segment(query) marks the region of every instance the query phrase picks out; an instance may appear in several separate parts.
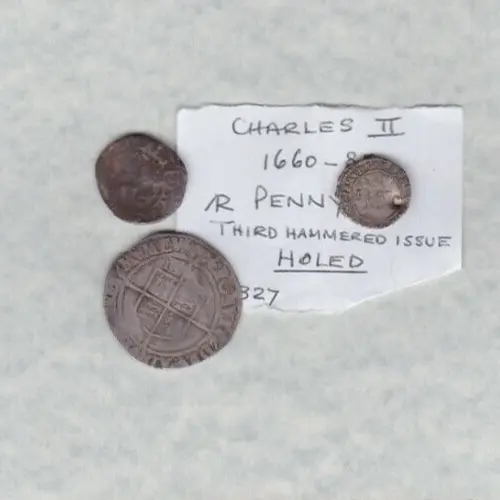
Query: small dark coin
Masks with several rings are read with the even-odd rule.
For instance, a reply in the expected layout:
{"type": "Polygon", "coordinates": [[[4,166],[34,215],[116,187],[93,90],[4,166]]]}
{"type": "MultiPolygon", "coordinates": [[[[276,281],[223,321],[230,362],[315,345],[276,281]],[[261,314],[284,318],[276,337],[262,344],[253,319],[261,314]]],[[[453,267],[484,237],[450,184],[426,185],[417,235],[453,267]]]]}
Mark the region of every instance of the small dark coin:
{"type": "Polygon", "coordinates": [[[351,220],[363,226],[371,228],[384,228],[389,226],[402,216],[408,209],[411,197],[411,186],[410,181],[404,169],[389,159],[379,156],[367,155],[345,167],[338,180],[336,195],[339,200],[340,210],[351,220]]]}
{"type": "Polygon", "coordinates": [[[149,223],[158,221],[173,214],[179,207],[184,197],[187,181],[187,170],[179,156],[171,149],[157,139],[143,133],[136,133],[124,136],[114,141],[103,150],[96,161],[96,176],[98,188],[105,203],[116,216],[124,221],[138,223],[149,223]]]}
{"type": "Polygon", "coordinates": [[[237,327],[241,315],[242,305],[241,287],[235,272],[225,257],[217,250],[203,240],[190,234],[173,231],[161,231],[147,236],[115,260],[108,273],[105,284],[104,307],[111,330],[121,345],[136,359],[157,368],[164,368],[188,366],[206,359],[220,350],[230,341],[237,327]]]}

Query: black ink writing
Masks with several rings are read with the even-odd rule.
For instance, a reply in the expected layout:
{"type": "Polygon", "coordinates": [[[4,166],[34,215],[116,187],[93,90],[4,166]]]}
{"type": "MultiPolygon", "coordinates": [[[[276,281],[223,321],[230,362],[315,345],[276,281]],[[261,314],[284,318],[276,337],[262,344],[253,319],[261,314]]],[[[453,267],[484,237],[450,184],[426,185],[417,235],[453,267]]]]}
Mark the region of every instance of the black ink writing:
{"type": "Polygon", "coordinates": [[[277,273],[292,272],[324,272],[337,273],[360,274],[366,274],[367,270],[363,268],[364,260],[359,256],[352,254],[348,256],[344,255],[324,255],[319,252],[295,252],[292,250],[279,249],[276,269],[273,271],[277,273]]]}
{"type": "Polygon", "coordinates": [[[277,227],[270,225],[246,225],[233,220],[210,220],[209,222],[217,228],[219,236],[227,237],[267,239],[273,240],[279,237],[289,240],[296,241],[304,240],[323,241],[328,240],[339,243],[358,243],[371,246],[379,246],[394,245],[398,247],[437,248],[452,247],[452,236],[408,235],[398,235],[390,239],[385,234],[368,233],[357,231],[340,230],[332,228],[281,226],[277,227]]]}
{"type": "Polygon", "coordinates": [[[384,118],[376,118],[374,119],[377,123],[379,127],[379,132],[367,135],[368,138],[389,137],[393,137],[405,135],[405,132],[396,132],[394,123],[402,119],[399,115],[398,117],[384,118]]]}
{"type": "Polygon", "coordinates": [[[206,212],[210,210],[213,206],[214,211],[217,213],[221,210],[234,211],[234,208],[227,205],[231,202],[231,198],[225,194],[216,194],[207,205],[204,210],[206,212]]]}
{"type": "Polygon", "coordinates": [[[301,208],[308,207],[325,208],[328,204],[332,204],[338,207],[338,203],[332,195],[320,194],[314,195],[310,194],[300,193],[294,196],[282,193],[270,193],[262,184],[255,187],[254,198],[254,206],[256,210],[258,210],[263,207],[274,208],[287,208],[296,207],[301,208]]]}
{"type": "Polygon", "coordinates": [[[265,153],[264,160],[264,170],[268,170],[271,167],[280,170],[288,166],[295,169],[303,168],[312,168],[317,165],[318,161],[314,155],[304,155],[299,147],[290,157],[286,157],[283,153],[283,149],[279,149],[276,153],[270,155],[265,153]]]}
{"type": "Polygon", "coordinates": [[[356,153],[351,151],[346,154],[347,159],[346,161],[346,165],[350,165],[356,161],[356,153]]]}
{"type": "Polygon", "coordinates": [[[376,245],[381,246],[387,244],[387,237],[381,234],[376,234],[356,232],[343,231],[313,228],[297,228],[287,226],[285,229],[285,236],[287,239],[298,240],[308,239],[319,240],[328,240],[344,242],[358,242],[371,245],[376,245]]]}
{"type": "Polygon", "coordinates": [[[220,221],[210,220],[210,223],[219,226],[219,232],[220,236],[239,236],[248,238],[253,237],[259,237],[267,239],[275,239],[278,235],[278,230],[271,226],[266,226],[260,225],[250,226],[238,224],[233,220],[227,221],[220,221]]]}
{"type": "Polygon", "coordinates": [[[235,135],[242,136],[252,136],[256,135],[261,136],[273,135],[277,136],[286,135],[301,135],[343,133],[352,131],[354,127],[354,119],[347,117],[336,122],[328,120],[311,123],[306,121],[302,122],[288,122],[283,124],[279,124],[275,122],[265,122],[261,120],[253,121],[249,121],[241,117],[237,117],[232,121],[231,126],[232,131],[235,135]]]}
{"type": "Polygon", "coordinates": [[[396,246],[411,247],[424,247],[431,248],[436,247],[440,248],[445,247],[451,247],[451,236],[442,236],[409,235],[405,236],[396,236],[396,246]]]}
{"type": "Polygon", "coordinates": [[[330,196],[330,198],[333,203],[336,207],[336,218],[338,219],[341,215],[341,208],[340,201],[337,196],[338,195],[334,195],[330,196]]]}
{"type": "Polygon", "coordinates": [[[267,303],[268,306],[272,306],[281,292],[279,290],[261,286],[255,286],[251,287],[241,285],[242,300],[246,300],[250,298],[267,303]]]}

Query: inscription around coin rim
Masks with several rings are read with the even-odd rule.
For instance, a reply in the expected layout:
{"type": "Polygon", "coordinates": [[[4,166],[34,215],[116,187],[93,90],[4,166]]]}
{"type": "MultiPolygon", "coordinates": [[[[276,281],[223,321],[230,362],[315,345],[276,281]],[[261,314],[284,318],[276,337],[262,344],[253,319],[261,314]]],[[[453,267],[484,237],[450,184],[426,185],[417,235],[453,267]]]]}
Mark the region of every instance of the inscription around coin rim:
{"type": "Polygon", "coordinates": [[[385,157],[377,155],[367,155],[346,166],[339,176],[337,183],[336,196],[339,201],[339,207],[342,213],[352,221],[369,228],[384,228],[390,226],[406,212],[409,206],[411,198],[411,184],[408,176],[403,168],[391,160],[385,157]],[[359,178],[373,171],[382,171],[389,177],[395,180],[399,188],[402,204],[396,207],[392,215],[382,222],[376,222],[368,216],[359,213],[355,205],[352,200],[353,194],[353,185],[359,178]]]}
{"type": "MultiPolygon", "coordinates": [[[[203,240],[190,234],[181,232],[164,230],[146,236],[128,250],[124,252],[115,259],[108,272],[105,283],[104,308],[109,325],[115,337],[128,353],[137,360],[157,368],[168,368],[188,366],[207,359],[227,345],[233,336],[241,317],[242,305],[241,286],[235,272],[228,261],[219,251],[203,240]],[[131,337],[126,335],[122,327],[116,319],[120,295],[124,292],[126,282],[130,280],[126,275],[136,268],[165,254],[179,252],[183,254],[183,250],[191,258],[198,258],[200,265],[208,264],[213,261],[213,272],[220,272],[225,271],[217,280],[217,288],[220,298],[229,297],[227,303],[222,304],[220,310],[215,312],[220,315],[219,326],[226,325],[225,329],[208,332],[204,340],[184,355],[171,355],[167,353],[159,355],[138,351],[138,346],[131,337]],[[209,255],[200,258],[200,250],[209,255]],[[182,247],[182,241],[187,241],[187,248],[182,247]],[[232,314],[224,318],[223,313],[232,314]],[[229,290],[222,289],[229,284],[229,290]],[[222,317],[227,323],[220,323],[222,317]]],[[[139,326],[139,321],[134,310],[135,327],[139,326]]],[[[153,268],[153,273],[159,270],[153,268]]]]}

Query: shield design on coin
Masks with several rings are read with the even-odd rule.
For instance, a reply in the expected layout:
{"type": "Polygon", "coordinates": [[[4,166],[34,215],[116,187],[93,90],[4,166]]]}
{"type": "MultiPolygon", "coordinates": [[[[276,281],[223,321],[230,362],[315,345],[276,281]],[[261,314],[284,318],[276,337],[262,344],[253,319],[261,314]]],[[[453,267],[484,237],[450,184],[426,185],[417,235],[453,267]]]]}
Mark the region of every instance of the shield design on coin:
{"type": "Polygon", "coordinates": [[[106,314],[112,330],[119,341],[135,358],[156,367],[184,366],[204,359],[225,346],[232,336],[237,325],[241,310],[241,288],[234,272],[224,257],[202,240],[183,233],[163,232],[155,237],[148,237],[117,259],[110,270],[106,284],[106,314]],[[116,274],[121,279],[121,294],[116,294],[116,274]],[[222,292],[218,286],[222,279],[228,283],[222,292]],[[114,300],[108,299],[114,294],[114,300]]]}

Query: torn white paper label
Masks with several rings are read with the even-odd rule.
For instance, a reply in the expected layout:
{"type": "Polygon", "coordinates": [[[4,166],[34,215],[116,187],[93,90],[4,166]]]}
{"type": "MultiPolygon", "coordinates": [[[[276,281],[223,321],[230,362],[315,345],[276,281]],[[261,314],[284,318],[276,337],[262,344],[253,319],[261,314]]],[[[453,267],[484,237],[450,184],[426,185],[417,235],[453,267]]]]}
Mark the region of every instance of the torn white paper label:
{"type": "Polygon", "coordinates": [[[247,311],[263,307],[292,311],[340,311],[367,299],[461,269],[462,221],[462,183],[463,115],[460,107],[419,107],[404,109],[380,109],[324,106],[280,107],[251,105],[213,106],[182,110],[178,113],[178,151],[188,167],[189,177],[186,195],[177,215],[177,229],[193,232],[218,248],[232,263],[242,283],[247,311]],[[412,195],[408,212],[386,229],[367,229],[349,220],[339,212],[335,192],[337,178],[348,161],[369,154],[378,154],[391,158],[404,168],[411,182],[412,195]]]}

